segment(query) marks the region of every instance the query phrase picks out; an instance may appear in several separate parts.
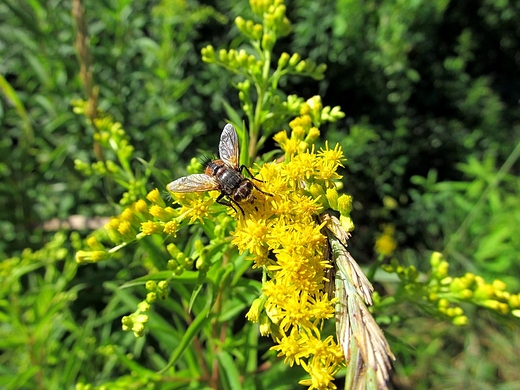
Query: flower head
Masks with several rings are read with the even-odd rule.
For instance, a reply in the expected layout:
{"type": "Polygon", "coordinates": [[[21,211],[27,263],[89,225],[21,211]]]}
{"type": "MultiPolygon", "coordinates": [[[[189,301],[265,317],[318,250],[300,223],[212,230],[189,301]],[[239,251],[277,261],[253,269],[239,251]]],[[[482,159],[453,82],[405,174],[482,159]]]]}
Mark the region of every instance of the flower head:
{"type": "MultiPolygon", "coordinates": [[[[324,321],[334,317],[336,300],[323,291],[326,280],[325,271],[331,266],[325,258],[326,238],[322,233],[323,224],[319,221],[319,214],[326,208],[332,207],[325,195],[335,188],[334,181],[342,177],[335,171],[341,166],[342,156],[341,148],[337,146],[332,149],[327,146],[318,152],[304,141],[306,134],[312,127],[311,118],[306,114],[291,122],[292,133],[290,138],[284,130],[274,138],[282,144],[286,158],[283,163],[271,163],[261,166],[256,177],[265,183],[259,184],[261,190],[272,195],[268,195],[255,191],[252,203],[244,203],[245,218],[238,218],[232,241],[241,253],[247,251],[253,255],[254,267],[263,267],[269,278],[262,286],[262,307],[255,306],[254,316],[248,315],[252,320],[263,317],[259,309],[264,311],[271,323],[277,327],[277,333],[269,332],[277,343],[273,348],[287,363],[301,365],[312,377],[306,384],[313,388],[334,388],[332,381],[335,374],[344,362],[344,356],[341,348],[330,335],[322,340],[321,331],[324,321]]],[[[337,194],[333,197],[337,210],[339,201],[337,194]]]]}

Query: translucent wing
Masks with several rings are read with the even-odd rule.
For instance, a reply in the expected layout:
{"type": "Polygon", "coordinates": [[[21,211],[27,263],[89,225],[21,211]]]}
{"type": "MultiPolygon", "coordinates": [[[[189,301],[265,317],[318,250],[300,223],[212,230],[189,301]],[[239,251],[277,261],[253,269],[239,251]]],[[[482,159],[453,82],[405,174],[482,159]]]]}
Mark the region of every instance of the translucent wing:
{"type": "Polygon", "coordinates": [[[239,153],[238,136],[234,127],[230,124],[226,124],[222,132],[219,145],[219,151],[220,159],[227,165],[232,168],[236,170],[239,168],[239,153]]]}
{"type": "Polygon", "coordinates": [[[200,192],[214,190],[218,189],[219,185],[217,181],[212,177],[205,174],[193,174],[188,176],[180,178],[168,184],[167,187],[171,192],[183,193],[192,192],[200,192]]]}

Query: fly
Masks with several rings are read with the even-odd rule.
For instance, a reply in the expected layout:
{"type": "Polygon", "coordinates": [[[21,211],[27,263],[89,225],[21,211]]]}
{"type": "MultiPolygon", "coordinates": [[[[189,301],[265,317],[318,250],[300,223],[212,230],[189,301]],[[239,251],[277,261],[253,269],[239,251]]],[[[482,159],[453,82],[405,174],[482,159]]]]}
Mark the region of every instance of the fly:
{"type": "Polygon", "coordinates": [[[217,199],[217,203],[232,207],[237,213],[236,205],[245,216],[243,209],[239,203],[247,201],[252,202],[252,196],[253,188],[266,195],[272,195],[261,190],[249,179],[243,176],[242,172],[245,169],[251,178],[259,182],[264,182],[262,180],[256,179],[245,165],[239,165],[239,153],[238,136],[234,127],[230,124],[226,124],[221,134],[219,146],[219,153],[220,159],[207,162],[204,173],[200,174],[194,174],[180,178],[168,184],[167,187],[169,191],[179,193],[200,192],[215,190],[221,191],[217,199]]]}

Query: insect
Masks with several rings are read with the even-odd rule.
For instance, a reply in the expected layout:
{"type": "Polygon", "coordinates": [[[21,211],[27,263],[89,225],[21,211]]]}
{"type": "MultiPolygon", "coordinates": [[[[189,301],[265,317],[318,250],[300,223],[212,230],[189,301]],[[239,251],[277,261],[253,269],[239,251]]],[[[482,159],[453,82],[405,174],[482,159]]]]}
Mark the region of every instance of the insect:
{"type": "Polygon", "coordinates": [[[237,213],[236,205],[245,216],[243,209],[238,203],[246,201],[252,201],[252,196],[253,188],[266,195],[272,195],[261,190],[249,179],[243,176],[242,172],[245,168],[251,178],[259,182],[263,182],[262,180],[256,179],[245,165],[239,165],[239,153],[238,136],[234,127],[230,124],[226,124],[221,134],[219,146],[219,153],[220,159],[207,161],[204,173],[200,174],[194,174],[180,178],[172,182],[167,185],[168,190],[179,193],[198,192],[217,190],[221,192],[216,201],[220,204],[232,207],[237,213]]]}

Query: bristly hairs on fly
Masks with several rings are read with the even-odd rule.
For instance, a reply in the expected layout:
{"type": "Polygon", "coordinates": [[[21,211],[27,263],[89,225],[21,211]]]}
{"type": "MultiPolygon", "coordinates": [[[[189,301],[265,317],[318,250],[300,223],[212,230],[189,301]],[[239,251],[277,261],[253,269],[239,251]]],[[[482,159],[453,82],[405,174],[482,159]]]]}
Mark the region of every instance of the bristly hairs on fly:
{"type": "Polygon", "coordinates": [[[205,154],[204,154],[198,159],[201,164],[203,168],[202,172],[203,171],[204,171],[207,166],[213,161],[217,160],[218,159],[215,155],[209,154],[211,155],[205,154]]]}

